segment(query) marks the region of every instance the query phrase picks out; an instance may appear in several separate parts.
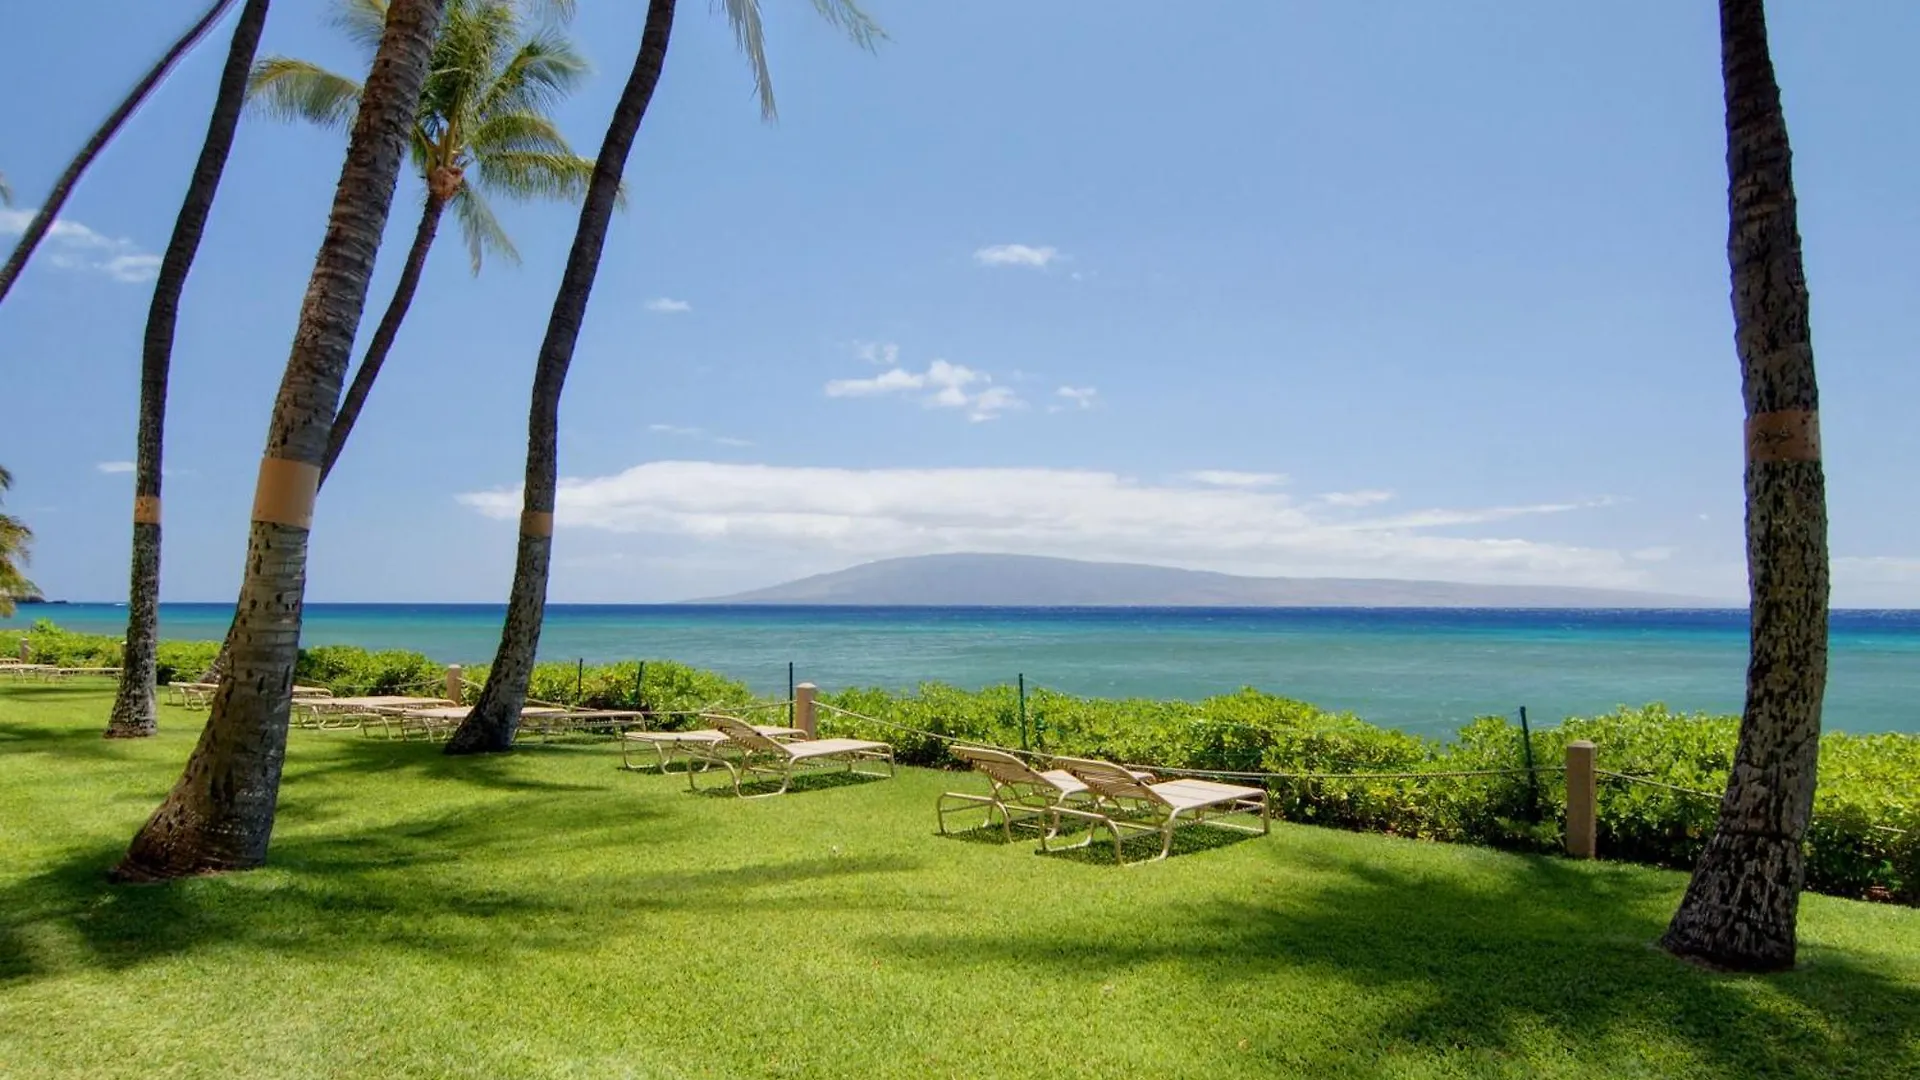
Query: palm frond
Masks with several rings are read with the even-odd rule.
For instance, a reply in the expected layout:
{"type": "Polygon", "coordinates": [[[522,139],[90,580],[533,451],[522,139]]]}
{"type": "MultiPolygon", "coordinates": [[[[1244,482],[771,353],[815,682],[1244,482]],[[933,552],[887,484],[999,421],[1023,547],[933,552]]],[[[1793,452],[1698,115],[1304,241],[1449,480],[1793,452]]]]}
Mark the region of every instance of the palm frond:
{"type": "Polygon", "coordinates": [[[377,51],[385,29],[389,5],[388,0],[340,0],[331,21],[351,40],[371,56],[377,51]]]}
{"type": "Polygon", "coordinates": [[[11,206],[13,200],[12,191],[5,178],[4,174],[0,174],[0,206],[11,206]]]}
{"type": "Polygon", "coordinates": [[[733,31],[737,45],[745,55],[751,69],[763,119],[770,121],[777,119],[777,111],[770,72],[765,53],[764,29],[758,0],[715,0],[716,5],[722,8],[733,31]]]}
{"type": "Polygon", "coordinates": [[[468,149],[476,161],[497,153],[519,151],[572,155],[573,151],[569,143],[548,118],[533,112],[515,112],[490,115],[467,133],[466,142],[468,149]]]}
{"type": "Polygon", "coordinates": [[[568,96],[591,70],[591,66],[566,38],[552,31],[543,31],[524,40],[480,96],[475,111],[482,118],[501,111],[544,111],[568,96]]]}
{"type": "Polygon", "coordinates": [[[11,489],[13,482],[12,474],[4,466],[0,466],[0,492],[4,492],[11,489]]]}
{"type": "Polygon", "coordinates": [[[517,264],[521,260],[518,251],[494,215],[491,208],[473,184],[463,184],[453,199],[453,208],[461,226],[468,249],[472,271],[476,276],[480,271],[484,251],[491,250],[517,264]]]}
{"type": "Polygon", "coordinates": [[[477,159],[473,178],[488,192],[521,201],[538,199],[575,200],[583,198],[596,163],[591,159],[572,155],[525,151],[504,151],[477,159]]]}
{"type": "Polygon", "coordinates": [[[888,40],[883,28],[859,7],[855,0],[813,0],[813,5],[822,18],[843,31],[859,47],[872,51],[880,41],[888,40]]]}
{"type": "Polygon", "coordinates": [[[283,56],[270,56],[257,62],[250,74],[247,93],[249,105],[283,121],[305,121],[342,130],[349,128],[359,105],[361,83],[305,61],[283,56]]]}
{"type": "Polygon", "coordinates": [[[520,0],[526,12],[535,18],[553,25],[562,25],[571,22],[577,11],[577,0],[520,0]]]}

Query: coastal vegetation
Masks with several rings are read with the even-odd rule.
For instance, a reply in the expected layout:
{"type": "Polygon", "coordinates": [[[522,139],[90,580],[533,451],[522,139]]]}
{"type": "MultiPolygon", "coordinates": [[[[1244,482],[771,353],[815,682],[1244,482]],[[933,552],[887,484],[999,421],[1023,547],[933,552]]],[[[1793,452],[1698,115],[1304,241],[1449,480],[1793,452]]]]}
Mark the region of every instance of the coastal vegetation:
{"type": "MultiPolygon", "coordinates": [[[[1042,688],[1021,697],[1012,685],[970,690],[931,682],[909,692],[856,687],[822,695],[821,725],[827,733],[890,742],[902,763],[947,769],[961,766],[947,751],[954,740],[1062,755],[1103,757],[1155,768],[1282,774],[1263,778],[1280,816],[1292,822],[1545,854],[1562,848],[1567,741],[1594,741],[1604,771],[1597,804],[1600,851],[1604,857],[1679,869],[1693,866],[1710,834],[1737,745],[1737,717],[1678,714],[1656,704],[1564,721],[1529,733],[1536,772],[1525,771],[1529,745],[1515,716],[1478,717],[1444,741],[1368,723],[1354,716],[1252,689],[1195,701],[1084,698],[1042,688]]],[[[1827,733],[1822,737],[1820,782],[1805,848],[1808,888],[1834,895],[1920,903],[1920,735],[1827,733]]],[[[669,660],[589,665],[538,663],[529,675],[529,700],[560,705],[649,711],[660,728],[699,727],[698,710],[763,705],[743,682],[669,660]]],[[[417,652],[323,646],[300,650],[295,680],[346,694],[440,694],[446,686],[446,667],[417,652]]],[[[23,635],[35,661],[76,667],[115,664],[118,644],[105,636],[71,633],[43,619],[24,635],[0,634],[0,654],[13,656],[23,635]]],[[[213,642],[164,642],[160,650],[162,674],[190,679],[217,647],[213,642]]],[[[465,696],[471,702],[487,671],[472,667],[465,696]]]]}
{"type": "MultiPolygon", "coordinates": [[[[25,575],[23,570],[30,558],[30,548],[33,537],[32,529],[19,518],[0,512],[0,616],[11,616],[16,609],[14,601],[38,596],[38,589],[25,575]]],[[[0,466],[0,503],[12,484],[12,475],[4,466],[0,466]]]]}
{"type": "Polygon", "coordinates": [[[1681,873],[1612,862],[1583,862],[1278,823],[1271,837],[1201,849],[1211,830],[1184,830],[1174,859],[1124,872],[982,833],[944,840],[933,832],[933,802],[942,790],[983,790],[976,776],[907,767],[893,780],[837,786],[756,802],[688,794],[683,776],[627,772],[604,743],[533,743],[515,754],[448,760],[434,744],[367,740],[350,731],[292,732],[272,864],[260,871],[103,892],[98,875],[179,771],[201,714],[166,706],[158,738],[103,742],[97,734],[106,685],[0,685],[0,822],[0,878],[0,1070],[24,1080],[127,1075],[273,1077],[716,1076],[1029,1078],[1042,1060],[1087,1076],[1425,1077],[1904,1078],[1920,1073],[1920,918],[1910,909],[1809,895],[1800,914],[1803,965],[1765,980],[1708,974],[1649,949],[1685,885],[1681,873]]]}

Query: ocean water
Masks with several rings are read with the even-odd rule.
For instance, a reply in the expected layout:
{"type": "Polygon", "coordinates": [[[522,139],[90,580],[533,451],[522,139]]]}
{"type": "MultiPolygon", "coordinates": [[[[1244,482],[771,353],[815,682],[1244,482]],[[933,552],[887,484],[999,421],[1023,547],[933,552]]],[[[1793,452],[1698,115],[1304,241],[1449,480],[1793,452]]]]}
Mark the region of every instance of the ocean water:
{"type": "MultiPolygon", "coordinates": [[[[553,605],[541,640],[543,660],[669,658],[728,673],[767,693],[784,692],[789,661],[801,679],[831,689],[861,684],[900,688],[933,679],[971,688],[1015,680],[1077,694],[1191,699],[1251,686],[1357,714],[1370,721],[1440,735],[1477,715],[1509,713],[1524,705],[1542,723],[1655,700],[1688,711],[1739,712],[1744,682],[1747,619],[1744,611],[1569,611],[1357,609],[976,609],[553,605]]],[[[1920,612],[1835,612],[1825,720],[1833,730],[1920,732],[1920,612]]],[[[415,649],[445,662],[482,663],[491,659],[504,610],[499,605],[312,605],[307,610],[303,643],[415,649]]],[[[24,608],[0,630],[43,616],[71,629],[117,635],[124,631],[125,607],[102,603],[24,608]]],[[[171,638],[218,639],[231,618],[229,605],[165,604],[161,632],[171,638]]]]}

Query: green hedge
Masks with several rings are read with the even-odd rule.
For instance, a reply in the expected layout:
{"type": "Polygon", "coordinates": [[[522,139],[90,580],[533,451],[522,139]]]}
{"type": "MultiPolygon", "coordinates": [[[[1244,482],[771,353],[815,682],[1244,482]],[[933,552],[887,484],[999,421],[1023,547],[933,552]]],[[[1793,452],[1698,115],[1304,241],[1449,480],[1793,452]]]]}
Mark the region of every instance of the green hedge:
{"type": "MultiPolygon", "coordinates": [[[[1291,777],[1269,780],[1277,811],[1288,820],[1429,839],[1533,850],[1557,850],[1564,833],[1564,747],[1582,738],[1597,744],[1600,768],[1710,794],[1704,797],[1603,777],[1597,800],[1599,844],[1608,857],[1689,869],[1713,827],[1737,737],[1738,718],[1675,714],[1659,704],[1574,720],[1532,734],[1538,774],[1444,775],[1521,769],[1526,755],[1519,724],[1498,716],[1476,719],[1445,743],[1367,724],[1355,717],[1249,689],[1192,703],[1145,700],[1089,700],[1040,690],[1028,696],[1026,746],[1043,753],[1098,757],[1169,768],[1284,773],[1410,773],[1408,778],[1291,777]]],[[[1819,788],[1808,840],[1808,888],[1846,896],[1883,895],[1920,903],[1920,736],[1826,734],[1822,740],[1819,788]]],[[[946,741],[899,730],[905,726],[972,742],[1022,747],[1017,692],[1010,686],[973,692],[927,683],[909,695],[868,688],[822,696],[823,703],[885,722],[872,723],[823,710],[822,726],[837,734],[888,740],[905,763],[953,767],[946,741]]]]}

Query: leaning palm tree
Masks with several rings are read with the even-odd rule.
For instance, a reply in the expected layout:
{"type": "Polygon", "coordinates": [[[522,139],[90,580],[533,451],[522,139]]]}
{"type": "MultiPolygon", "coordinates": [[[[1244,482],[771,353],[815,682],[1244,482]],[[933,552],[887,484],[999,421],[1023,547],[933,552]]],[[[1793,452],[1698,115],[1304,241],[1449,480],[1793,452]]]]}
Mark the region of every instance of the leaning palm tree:
{"type": "Polygon", "coordinates": [[[181,59],[190,52],[224,15],[236,0],[214,0],[199,19],[169,47],[92,135],[56,180],[51,190],[27,226],[10,257],[0,268],[0,302],[4,299],[40,242],[51,228],[81,176],[137,109],[181,59]]]}
{"type": "MultiPolygon", "coordinates": [[[[588,301],[625,159],[664,61],[673,11],[673,0],[652,0],[635,64],[602,147],[561,286],[537,362],[530,407],[527,457],[515,570],[505,623],[488,678],[473,709],[445,746],[448,754],[503,752],[511,748],[525,700],[541,632],[551,556],[553,515],[556,501],[558,407],[588,301]]],[[[764,118],[776,115],[757,0],[722,0],[738,42],[749,59],[764,118]]],[[[883,33],[851,0],[814,0],[815,8],[863,47],[871,47],[883,33]]]]}
{"type": "MultiPolygon", "coordinates": [[[[488,251],[517,262],[519,254],[491,208],[490,196],[523,201],[544,198],[578,199],[585,190],[594,162],[576,155],[547,114],[576,87],[589,65],[552,26],[532,27],[523,17],[524,0],[450,0],[410,138],[410,156],[425,185],[421,215],[400,278],[337,413],[322,465],[322,482],[340,455],[407,314],[444,213],[451,208],[461,227],[473,273],[478,274],[488,251]]],[[[302,60],[277,55],[259,61],[250,80],[249,95],[256,105],[277,118],[343,128],[350,124],[363,89],[357,81],[302,60]]],[[[349,36],[371,49],[377,45],[390,0],[342,0],[336,20],[349,36]]]]}
{"type": "Polygon", "coordinates": [[[1751,600],[1750,654],[1745,704],[1731,773],[1717,822],[1662,944],[1676,954],[1746,971],[1790,968],[1795,959],[1797,907],[1804,876],[1803,841],[1812,812],[1827,661],[1829,571],[1824,473],[1820,450],[1817,389],[1789,142],[1770,52],[1762,0],[1720,0],[1730,222],[1728,249],[1736,339],[1746,411],[1746,528],[1751,600]]]}
{"type": "Polygon", "coordinates": [[[289,360],[276,398],[255,491],[240,599],[232,631],[232,672],[214,695],[210,716],[178,782],[135,837],[114,875],[123,880],[149,880],[260,866],[266,858],[285,753],[293,673],[300,633],[311,516],[322,459],[416,109],[426,77],[445,0],[393,0],[357,112],[326,230],[300,311],[289,360]]]}
{"type": "MultiPolygon", "coordinates": [[[[31,529],[18,519],[0,512],[0,617],[11,617],[15,612],[15,600],[39,596],[38,588],[23,575],[22,568],[29,562],[30,546],[33,536],[31,529]]],[[[5,468],[0,466],[0,495],[12,487],[12,474],[5,468]]]]}
{"type": "Polygon", "coordinates": [[[247,0],[236,24],[219,83],[207,132],[156,279],[144,336],[136,456],[135,494],[127,630],[123,649],[120,682],[105,734],[109,737],[139,737],[153,734],[158,729],[154,693],[158,637],[157,618],[161,539],[161,465],[170,363],[181,297],[226,165],[244,102],[247,76],[266,21],[270,0],[247,0]]]}

